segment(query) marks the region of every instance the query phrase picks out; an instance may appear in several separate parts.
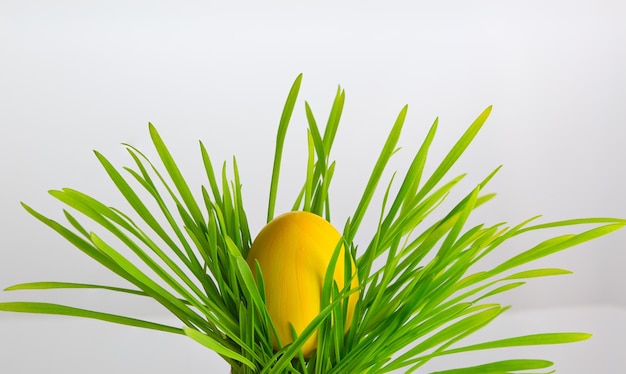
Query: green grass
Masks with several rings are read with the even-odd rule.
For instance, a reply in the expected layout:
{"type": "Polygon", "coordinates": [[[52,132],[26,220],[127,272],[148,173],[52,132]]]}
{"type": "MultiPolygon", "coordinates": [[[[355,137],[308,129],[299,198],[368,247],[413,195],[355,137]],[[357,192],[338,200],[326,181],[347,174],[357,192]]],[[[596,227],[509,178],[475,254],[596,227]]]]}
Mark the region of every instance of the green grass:
{"type": "MultiPolygon", "coordinates": [[[[44,289],[95,289],[152,298],[179,320],[180,326],[168,326],[144,320],[49,303],[27,302],[1,302],[0,311],[65,315],[88,318],[185,335],[217,353],[232,366],[233,373],[384,373],[399,369],[416,373],[431,360],[451,354],[507,347],[569,343],[588,339],[590,334],[575,332],[544,333],[465,345],[462,340],[490,323],[509,308],[492,301],[500,294],[516,288],[533,278],[569,274],[567,270],[529,266],[536,260],[615,231],[626,225],[626,219],[586,218],[536,224],[537,216],[511,227],[503,223],[467,226],[473,210],[495,197],[482,192],[499,168],[490,173],[447,212],[440,207],[464,176],[448,177],[448,172],[475,138],[490,114],[491,106],[482,112],[428,176],[424,168],[437,131],[438,121],[434,122],[403,176],[396,173],[390,182],[381,180],[399,141],[408,111],[406,105],[400,112],[384,144],[356,208],[343,227],[345,289],[339,289],[332,276],[341,249],[338,245],[324,280],[320,314],[289,344],[274,352],[271,338],[277,335],[265,305],[265,292],[260,267],[256,283],[245,259],[252,244],[236,158],[230,167],[233,177],[229,178],[226,162],[220,170],[215,168],[203,143],[199,143],[208,186],[189,186],[156,128],[151,123],[148,129],[159,159],[157,165],[132,145],[125,145],[134,166],[118,168],[96,151],[97,159],[132,211],[123,212],[74,189],[50,190],[50,194],[66,206],[66,223],[56,222],[23,203],[31,215],[60,234],[75,247],[130,283],[128,288],[63,282],[37,282],[10,286],[5,291],[44,289]],[[488,270],[474,271],[475,265],[512,238],[542,230],[570,228],[574,232],[540,241],[488,270]],[[358,245],[354,240],[369,209],[380,212],[375,232],[365,233],[372,241],[358,245]],[[301,346],[318,331],[318,349],[309,359],[302,356],[301,346]],[[350,327],[346,299],[357,291],[359,296],[350,327]],[[386,188],[382,205],[371,209],[370,204],[381,183],[386,188]],[[356,261],[359,287],[351,290],[351,257],[356,261]],[[99,228],[93,232],[85,228],[84,222],[99,228]],[[374,266],[374,260],[384,264],[381,268],[374,266]]],[[[306,101],[304,107],[308,125],[306,176],[292,209],[312,212],[330,220],[330,186],[336,166],[330,155],[344,106],[345,92],[339,88],[323,131],[306,101]]],[[[268,222],[274,217],[284,145],[289,123],[295,108],[302,78],[298,76],[290,90],[278,127],[267,214],[268,222]]],[[[545,373],[553,364],[548,360],[514,359],[436,372],[440,374],[498,373],[545,373]]]]}

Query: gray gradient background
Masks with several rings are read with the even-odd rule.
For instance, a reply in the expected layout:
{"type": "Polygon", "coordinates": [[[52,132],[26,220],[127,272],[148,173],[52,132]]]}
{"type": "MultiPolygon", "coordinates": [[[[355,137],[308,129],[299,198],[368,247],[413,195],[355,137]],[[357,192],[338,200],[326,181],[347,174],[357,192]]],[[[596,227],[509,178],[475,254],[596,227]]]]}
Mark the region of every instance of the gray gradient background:
{"type": "MultiPolygon", "coordinates": [[[[390,167],[403,171],[434,118],[440,115],[440,128],[430,160],[437,163],[460,134],[487,105],[494,104],[493,116],[451,175],[468,172],[457,199],[500,163],[505,166],[486,190],[498,192],[498,198],[477,212],[476,221],[515,223],[540,213],[553,220],[584,216],[626,216],[626,130],[626,4],[619,1],[552,1],[352,2],[299,5],[279,2],[218,4],[186,2],[109,2],[105,5],[88,5],[84,2],[1,1],[0,16],[0,287],[27,281],[54,280],[125,285],[24,212],[18,204],[21,200],[54,217],[60,217],[60,205],[45,192],[50,188],[72,187],[90,193],[113,205],[124,206],[90,151],[97,148],[118,165],[131,164],[119,142],[132,143],[152,155],[146,123],[154,122],[194,186],[203,183],[197,139],[203,139],[216,163],[238,155],[247,212],[255,233],[264,222],[276,126],[289,86],[298,73],[304,72],[303,85],[288,137],[278,210],[288,210],[303,177],[305,134],[303,99],[309,100],[320,122],[325,120],[338,83],[346,90],[346,105],[333,156],[338,163],[332,191],[334,222],[343,222],[353,211],[377,155],[398,111],[408,102],[409,113],[400,151],[390,167]]],[[[614,372],[623,361],[626,326],[626,298],[623,269],[626,264],[626,230],[541,261],[540,266],[560,266],[574,271],[575,275],[536,281],[497,300],[516,306],[492,327],[480,333],[483,338],[557,330],[592,331],[596,338],[577,345],[481,354],[432,363],[430,370],[522,355],[555,359],[560,373],[614,372]]],[[[218,357],[185,338],[87,320],[7,314],[0,314],[0,373],[225,373],[228,369],[218,357]]],[[[152,302],[93,291],[61,291],[49,293],[0,293],[0,300],[44,300],[175,323],[152,302]]],[[[541,238],[517,240],[502,251],[511,253],[541,238]]],[[[358,239],[364,243],[377,218],[369,215],[358,239]]]]}

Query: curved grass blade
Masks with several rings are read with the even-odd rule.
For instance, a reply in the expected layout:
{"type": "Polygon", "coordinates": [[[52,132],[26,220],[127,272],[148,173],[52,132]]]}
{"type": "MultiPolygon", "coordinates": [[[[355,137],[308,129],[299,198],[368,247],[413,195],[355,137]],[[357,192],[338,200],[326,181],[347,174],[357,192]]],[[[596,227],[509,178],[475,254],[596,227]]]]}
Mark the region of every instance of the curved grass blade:
{"type": "Polygon", "coordinates": [[[70,214],[67,210],[63,209],[63,212],[66,218],[71,225],[80,233],[84,236],[84,237],[89,238],[89,232],[81,225],[77,219],[70,214]]]}
{"type": "Polygon", "coordinates": [[[26,283],[18,284],[5,288],[4,291],[27,290],[35,290],[58,289],[101,289],[125,293],[143,296],[149,296],[144,292],[139,290],[135,290],[117,287],[102,285],[84,284],[80,283],[62,282],[30,282],[26,283]]]}
{"type": "Polygon", "coordinates": [[[550,222],[542,224],[539,224],[522,228],[516,232],[516,235],[522,234],[529,231],[540,230],[550,228],[554,228],[561,227],[582,225],[593,224],[617,224],[626,225],[626,219],[612,218],[608,218],[597,217],[593,218],[584,218],[565,220],[550,222]]]}
{"type": "Polygon", "coordinates": [[[270,187],[270,191],[268,207],[267,222],[271,221],[274,215],[278,185],[283,149],[286,133],[297,98],[302,78],[302,73],[296,79],[293,84],[288,95],[280,120],[277,135],[276,145],[271,182],[270,187]]]}
{"type": "Polygon", "coordinates": [[[498,374],[509,373],[512,371],[544,369],[553,366],[553,362],[545,360],[527,359],[513,359],[511,360],[504,360],[481,365],[474,366],[441,371],[433,372],[430,374],[498,374]]]}
{"type": "Polygon", "coordinates": [[[321,164],[320,163],[320,167],[323,171],[326,168],[327,154],[325,151],[323,140],[320,134],[320,131],[308,102],[305,101],[305,111],[309,127],[314,144],[314,147],[317,154],[318,160],[321,164]]]}
{"type": "Polygon", "coordinates": [[[351,220],[350,231],[347,233],[344,232],[346,242],[351,243],[354,238],[375,191],[384,170],[389,160],[395,151],[402,129],[406,117],[408,106],[404,106],[400,112],[385,143],[366,186],[361,199],[351,220]]]}
{"type": "Polygon", "coordinates": [[[523,271],[506,277],[502,280],[526,279],[532,278],[549,276],[564,275],[573,274],[573,272],[568,270],[555,268],[545,268],[543,269],[538,269],[523,271]]]}
{"type": "Polygon", "coordinates": [[[184,334],[182,329],[142,320],[128,317],[105,313],[82,309],[61,305],[49,303],[33,302],[2,302],[0,305],[0,310],[6,311],[26,313],[45,314],[81,317],[95,319],[120,324],[179,334],[184,334]]]}
{"type": "Polygon", "coordinates": [[[338,87],[337,91],[329,117],[324,133],[323,139],[324,147],[324,152],[327,157],[330,153],[338,127],[342,112],[345,100],[345,91],[338,87]]]}
{"type": "MultiPolygon", "coordinates": [[[[305,188],[304,201],[304,211],[313,212],[312,209],[311,203],[313,192],[313,186],[314,182],[313,178],[314,174],[314,148],[315,148],[312,134],[310,130],[308,130],[307,133],[308,155],[307,159],[306,176],[305,188]]],[[[321,216],[321,212],[314,212],[321,216]]]]}
{"type": "Polygon", "coordinates": [[[217,204],[223,209],[223,202],[221,199],[221,194],[217,182],[213,166],[208,153],[203,143],[204,142],[200,142],[200,146],[203,163],[207,176],[213,196],[217,204]]]}
{"type": "MultiPolygon", "coordinates": [[[[100,289],[136,295],[146,297],[152,297],[152,296],[143,291],[111,286],[90,284],[66,282],[32,282],[28,283],[17,284],[6,288],[3,291],[30,290],[64,289],[100,289]]],[[[178,299],[183,303],[190,305],[189,301],[182,299],[178,299]]]]}
{"type": "Polygon", "coordinates": [[[575,332],[563,332],[559,333],[547,333],[535,334],[503,339],[488,342],[480,343],[468,346],[451,349],[441,352],[437,355],[445,355],[471,351],[522,346],[544,345],[563,344],[577,342],[589,339],[592,335],[587,333],[575,332]]]}

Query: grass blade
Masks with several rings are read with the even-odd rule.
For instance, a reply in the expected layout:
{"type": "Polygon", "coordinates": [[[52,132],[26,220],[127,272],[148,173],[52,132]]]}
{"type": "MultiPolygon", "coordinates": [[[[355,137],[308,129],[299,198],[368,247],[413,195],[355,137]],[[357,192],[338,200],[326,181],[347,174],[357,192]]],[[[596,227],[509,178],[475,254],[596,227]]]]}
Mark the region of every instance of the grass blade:
{"type": "Polygon", "coordinates": [[[280,120],[278,129],[272,174],[268,207],[267,222],[271,221],[274,215],[280,170],[283,149],[286,133],[298,94],[302,78],[302,73],[296,79],[293,84],[288,95],[280,120]]]}
{"type": "Polygon", "coordinates": [[[476,366],[454,369],[434,372],[430,374],[501,374],[519,370],[530,370],[547,368],[553,366],[552,362],[545,360],[521,359],[515,359],[511,360],[504,360],[476,366]]]}
{"type": "Polygon", "coordinates": [[[110,286],[65,282],[32,282],[28,283],[24,283],[15,285],[5,288],[5,291],[26,290],[34,290],[57,289],[101,289],[144,296],[148,296],[142,291],[110,286]]]}
{"type": "Polygon", "coordinates": [[[481,350],[501,348],[525,346],[544,345],[563,344],[577,342],[586,340],[590,338],[592,334],[576,332],[563,332],[561,333],[547,333],[528,335],[492,341],[448,350],[439,353],[439,355],[445,355],[472,351],[481,350]]]}
{"type": "Polygon", "coordinates": [[[350,243],[352,242],[375,191],[387,163],[395,151],[396,145],[401,133],[404,122],[407,114],[408,106],[404,106],[400,112],[385,143],[364,191],[361,199],[353,216],[351,221],[350,232],[345,234],[346,242],[350,243]]]}
{"type": "Polygon", "coordinates": [[[49,303],[33,302],[4,302],[0,304],[0,310],[5,311],[28,313],[43,314],[60,315],[95,319],[103,321],[126,325],[179,334],[183,333],[182,329],[128,317],[105,313],[82,309],[61,305],[49,303]]]}

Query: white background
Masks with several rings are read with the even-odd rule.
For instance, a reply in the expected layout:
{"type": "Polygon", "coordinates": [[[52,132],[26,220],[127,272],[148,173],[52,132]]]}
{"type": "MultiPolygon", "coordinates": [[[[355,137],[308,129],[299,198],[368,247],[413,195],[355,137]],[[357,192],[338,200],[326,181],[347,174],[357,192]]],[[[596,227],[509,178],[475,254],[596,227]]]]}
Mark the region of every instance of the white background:
{"type": "MultiPolygon", "coordinates": [[[[609,1],[522,1],[316,2],[312,5],[273,2],[220,4],[185,2],[66,2],[1,1],[0,10],[0,288],[26,281],[51,280],[114,284],[122,283],[24,212],[18,202],[23,201],[50,216],[61,217],[61,206],[45,191],[69,186],[93,195],[112,205],[124,206],[90,150],[98,149],[119,167],[132,162],[119,143],[130,143],[152,154],[146,122],[155,124],[194,187],[204,183],[197,141],[202,138],[215,163],[237,156],[242,176],[244,199],[254,233],[264,222],[276,127],[289,86],[298,73],[304,73],[303,85],[289,133],[278,210],[288,210],[304,177],[305,141],[304,98],[310,103],[320,123],[324,122],[339,83],[347,92],[344,114],[332,157],[338,162],[332,192],[334,221],[340,226],[353,211],[375,159],[400,108],[410,105],[401,151],[390,166],[403,171],[435,117],[440,116],[440,127],[430,160],[435,164],[485,106],[494,105],[492,115],[473,145],[450,176],[469,172],[457,199],[498,165],[505,166],[486,190],[498,192],[498,198],[479,211],[477,221],[515,223],[540,213],[548,220],[588,216],[626,217],[626,130],[626,3],[609,1]]],[[[482,337],[488,338],[556,330],[593,332],[595,338],[582,344],[511,352],[511,357],[527,355],[555,359],[560,373],[616,372],[623,359],[626,312],[623,272],[626,262],[626,230],[551,257],[537,265],[568,268],[576,274],[533,282],[497,300],[515,307],[482,337]]],[[[109,373],[228,372],[218,357],[185,338],[102,323],[58,317],[24,316],[0,313],[0,373],[109,373]]],[[[0,300],[43,300],[168,321],[168,316],[152,303],[93,291],[0,293],[0,300]]],[[[430,369],[483,362],[505,354],[495,353],[433,364],[430,369]]],[[[367,216],[359,239],[366,241],[375,224],[375,215],[367,216]]],[[[512,253],[537,241],[537,237],[507,247],[512,253]]]]}

